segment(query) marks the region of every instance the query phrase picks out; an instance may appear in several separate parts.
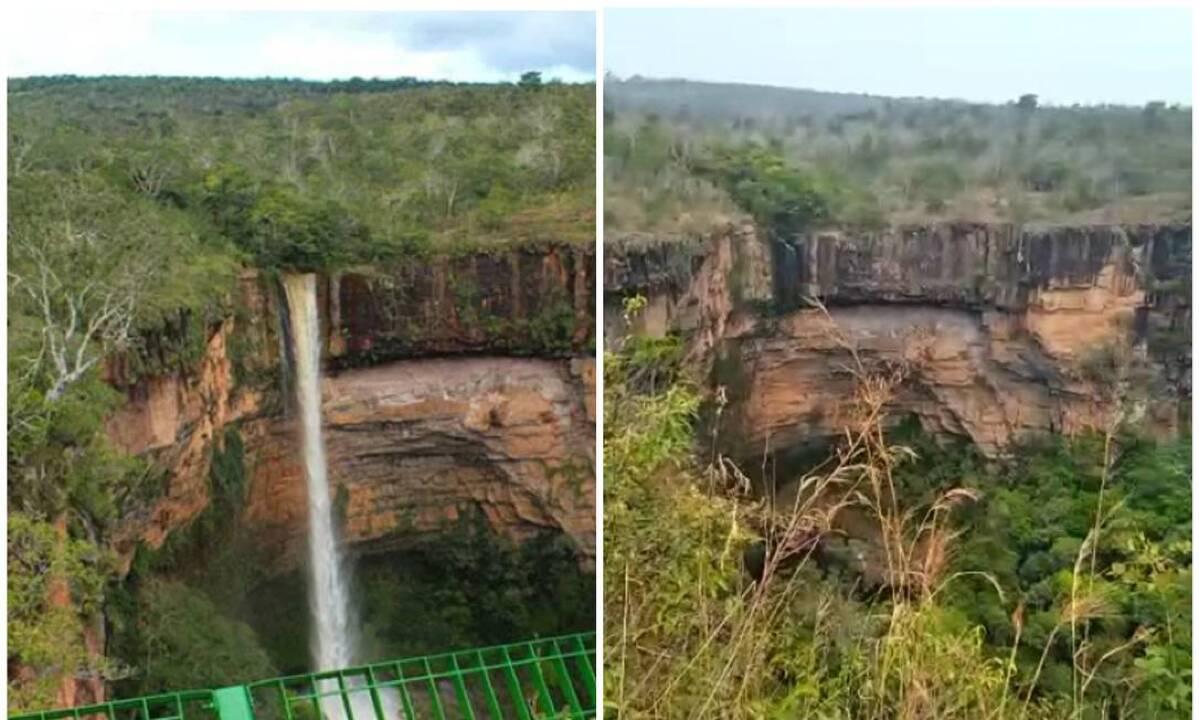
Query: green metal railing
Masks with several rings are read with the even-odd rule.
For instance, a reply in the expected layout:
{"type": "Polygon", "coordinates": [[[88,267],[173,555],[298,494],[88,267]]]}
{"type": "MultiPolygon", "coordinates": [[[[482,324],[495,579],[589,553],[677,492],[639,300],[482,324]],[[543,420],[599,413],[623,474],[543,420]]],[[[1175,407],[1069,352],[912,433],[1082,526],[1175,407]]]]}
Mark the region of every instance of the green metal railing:
{"type": "Polygon", "coordinates": [[[378,663],[339,670],[297,675],[219,689],[180,692],[14,716],[9,720],[320,720],[369,720],[477,718],[535,720],[546,718],[580,719],[596,717],[595,636],[594,632],[378,663]]]}

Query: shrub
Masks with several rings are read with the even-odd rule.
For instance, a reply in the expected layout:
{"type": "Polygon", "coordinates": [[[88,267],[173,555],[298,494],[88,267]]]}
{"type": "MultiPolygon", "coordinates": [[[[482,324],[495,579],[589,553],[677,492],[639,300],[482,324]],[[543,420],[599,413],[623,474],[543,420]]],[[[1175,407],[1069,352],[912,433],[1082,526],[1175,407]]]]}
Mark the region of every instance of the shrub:
{"type": "Polygon", "coordinates": [[[176,581],[155,579],[148,582],[138,590],[136,604],[136,652],[131,656],[137,664],[133,676],[124,686],[125,693],[132,695],[151,694],[193,687],[219,687],[276,676],[278,672],[248,625],[223,616],[203,592],[176,581]]]}

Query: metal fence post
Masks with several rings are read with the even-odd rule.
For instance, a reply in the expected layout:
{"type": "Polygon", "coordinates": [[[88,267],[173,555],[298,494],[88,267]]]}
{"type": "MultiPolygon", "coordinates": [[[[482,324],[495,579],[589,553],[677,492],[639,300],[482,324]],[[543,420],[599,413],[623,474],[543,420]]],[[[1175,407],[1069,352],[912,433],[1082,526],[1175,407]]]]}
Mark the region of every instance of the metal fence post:
{"type": "Polygon", "coordinates": [[[250,694],[247,686],[239,685],[217,689],[213,693],[214,707],[220,720],[254,720],[254,716],[250,694]]]}

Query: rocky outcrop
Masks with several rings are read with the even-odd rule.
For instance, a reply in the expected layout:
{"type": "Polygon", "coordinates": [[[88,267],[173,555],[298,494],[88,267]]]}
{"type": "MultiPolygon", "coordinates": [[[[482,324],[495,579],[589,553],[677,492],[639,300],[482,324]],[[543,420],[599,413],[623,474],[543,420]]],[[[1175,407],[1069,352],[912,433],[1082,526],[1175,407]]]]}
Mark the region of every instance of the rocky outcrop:
{"type": "Polygon", "coordinates": [[[108,435],[117,448],[128,454],[152,458],[166,473],[162,495],[127,517],[114,534],[113,543],[126,570],[139,541],[153,548],[159,547],[171,532],[189,522],[204,510],[209,500],[209,472],[214,444],[226,427],[258,412],[263,404],[262,391],[236,386],[229,351],[229,338],[240,330],[235,319],[231,318],[218,325],[207,340],[202,358],[194,372],[145,377],[127,388],[127,402],[107,420],[108,435]]]}
{"type": "Polygon", "coordinates": [[[605,317],[617,317],[623,296],[644,294],[648,311],[626,329],[620,320],[605,327],[609,343],[628,331],[685,333],[695,370],[723,388],[729,401],[721,429],[733,454],[749,457],[825,441],[843,426],[842,404],[851,394],[855,353],[869,369],[903,363],[909,374],[893,407],[893,419],[913,413],[932,432],[967,436],[989,454],[998,454],[1014,440],[1047,431],[1072,432],[1106,424],[1112,411],[1111,394],[1095,376],[1114,352],[1151,366],[1154,384],[1142,421],[1165,431],[1175,426],[1180,399],[1189,399],[1189,341],[1189,301],[1190,226],[1049,228],[954,224],[893,229],[874,234],[819,233],[781,241],[765,241],[749,227],[730,228],[701,244],[680,243],[678,248],[619,243],[605,257],[605,317]],[[807,304],[818,300],[828,311],[807,304]]]}
{"type": "MultiPolygon", "coordinates": [[[[594,275],[586,252],[563,246],[536,253],[513,252],[427,260],[321,278],[319,297],[325,341],[324,413],[332,485],[338,489],[347,540],[363,553],[378,550],[417,534],[435,532],[469,505],[481,509],[496,531],[519,540],[540,529],[560,531],[573,538],[586,564],[595,554],[594,464],[595,372],[591,355],[594,275]]],[[[109,364],[109,380],[126,392],[128,402],[107,421],[110,438],[124,452],[153,458],[166,475],[162,494],[125,517],[113,542],[127,569],[139,543],[154,548],[205,510],[210,502],[210,468],[214,449],[227,430],[236,429],[244,439],[247,483],[242,522],[283,571],[294,566],[302,553],[308,519],[298,433],[290,407],[286,311],[272,279],[249,272],[242,278],[236,312],[203,328],[205,340],[200,359],[185,369],[128,379],[130,363],[115,357],[109,364]]]]}

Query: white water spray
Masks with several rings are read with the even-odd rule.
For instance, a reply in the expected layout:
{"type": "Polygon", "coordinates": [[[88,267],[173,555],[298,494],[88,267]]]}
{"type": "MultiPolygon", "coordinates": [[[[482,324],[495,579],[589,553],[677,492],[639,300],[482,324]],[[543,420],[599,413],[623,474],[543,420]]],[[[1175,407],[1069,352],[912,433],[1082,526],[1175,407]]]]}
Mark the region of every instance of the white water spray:
{"type": "Polygon", "coordinates": [[[347,667],[355,662],[355,634],[351,624],[348,578],[335,533],[322,428],[320,374],[321,342],[316,297],[316,275],[284,275],[283,283],[289,307],[295,383],[302,428],[302,442],[309,509],[310,610],[316,634],[311,649],[315,671],[323,671],[347,667]]]}
{"type": "MultiPolygon", "coordinates": [[[[327,463],[322,429],[320,369],[321,339],[316,298],[316,275],[284,275],[283,280],[289,311],[297,402],[300,413],[309,516],[310,588],[310,611],[316,632],[311,648],[313,668],[317,672],[346,668],[357,663],[357,634],[352,612],[348,570],[337,541],[327,475],[327,463]]],[[[368,690],[359,679],[353,679],[342,689],[336,680],[319,681],[317,689],[324,696],[319,702],[323,716],[329,720],[345,720],[347,715],[341,693],[347,694],[354,720],[405,718],[394,688],[382,688],[376,693],[381,703],[382,716],[376,709],[368,690]]]]}

